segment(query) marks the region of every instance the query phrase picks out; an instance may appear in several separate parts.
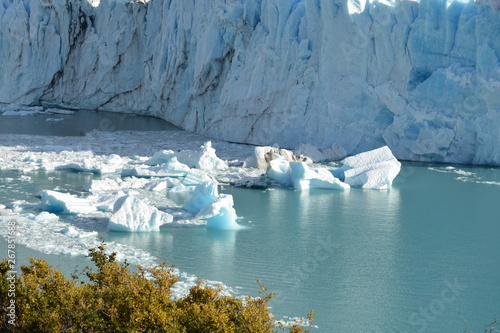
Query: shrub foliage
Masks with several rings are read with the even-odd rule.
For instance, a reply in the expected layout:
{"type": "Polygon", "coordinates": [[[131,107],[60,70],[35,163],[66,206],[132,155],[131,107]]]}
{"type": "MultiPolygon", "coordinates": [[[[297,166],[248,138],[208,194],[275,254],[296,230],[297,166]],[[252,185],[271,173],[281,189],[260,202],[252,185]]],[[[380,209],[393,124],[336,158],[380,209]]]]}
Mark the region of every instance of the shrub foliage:
{"type": "MultiPolygon", "coordinates": [[[[9,266],[6,260],[0,263],[0,331],[27,332],[205,332],[275,332],[275,321],[269,311],[268,302],[273,296],[262,286],[261,297],[254,298],[248,297],[244,300],[231,296],[224,296],[219,289],[206,286],[200,283],[191,288],[189,294],[182,299],[172,300],[172,286],[178,281],[172,269],[163,263],[153,268],[138,267],[132,271],[126,263],[116,262],[116,254],[106,255],[104,244],[99,247],[89,250],[89,255],[97,268],[92,269],[87,267],[84,272],[87,278],[83,280],[75,274],[70,280],[42,260],[30,258],[30,265],[21,267],[22,274],[16,277],[15,291],[15,327],[8,323],[9,288],[10,284],[8,277],[9,266]]],[[[299,325],[286,329],[292,332],[310,332],[299,325]]]]}

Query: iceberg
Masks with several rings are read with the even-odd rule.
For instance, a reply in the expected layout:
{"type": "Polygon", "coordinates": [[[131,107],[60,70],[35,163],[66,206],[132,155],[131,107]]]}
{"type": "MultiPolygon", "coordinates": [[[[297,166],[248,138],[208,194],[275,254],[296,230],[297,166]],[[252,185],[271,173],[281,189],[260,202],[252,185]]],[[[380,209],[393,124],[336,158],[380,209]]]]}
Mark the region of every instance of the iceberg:
{"type": "Polygon", "coordinates": [[[316,188],[343,190],[350,188],[349,184],[345,183],[334,177],[332,173],[325,168],[311,169],[305,162],[290,162],[290,171],[294,189],[299,191],[316,188]]]}
{"type": "Polygon", "coordinates": [[[41,197],[41,201],[39,205],[39,208],[45,211],[54,213],[73,214],[87,214],[92,213],[97,211],[95,207],[91,203],[88,199],[83,198],[79,198],[68,193],[63,193],[55,191],[49,190],[44,190],[40,192],[41,197]]]}
{"type": "Polygon", "coordinates": [[[284,186],[293,186],[293,184],[290,166],[290,162],[286,160],[283,156],[279,155],[275,155],[275,158],[269,162],[269,165],[266,172],[267,177],[272,180],[284,186]]]}
{"type": "Polygon", "coordinates": [[[190,213],[196,215],[196,218],[207,220],[207,228],[231,230],[240,229],[241,227],[236,221],[237,217],[235,209],[232,195],[222,194],[218,194],[217,182],[207,182],[197,185],[190,199],[184,204],[184,209],[190,213]]]}
{"type": "Polygon", "coordinates": [[[216,201],[219,196],[217,185],[217,183],[213,182],[206,182],[196,186],[190,199],[185,203],[183,208],[187,211],[194,215],[198,214],[201,210],[209,206],[216,201]]]}
{"type": "Polygon", "coordinates": [[[281,157],[277,157],[276,159],[270,161],[266,174],[268,178],[286,187],[292,187],[296,190],[300,191],[315,188],[333,189],[342,190],[350,188],[350,186],[335,177],[330,171],[325,168],[312,169],[304,162],[290,162],[281,157]]]}
{"type": "Polygon", "coordinates": [[[344,165],[341,169],[343,172],[344,181],[353,187],[357,187],[379,189],[390,188],[394,179],[399,174],[401,167],[401,163],[395,158],[390,149],[386,146],[380,148],[348,157],[341,161],[344,165]]]}
{"type": "Polygon", "coordinates": [[[114,206],[114,212],[109,221],[108,226],[108,230],[130,232],[146,232],[159,231],[159,227],[164,224],[173,222],[173,216],[159,210],[155,207],[149,205],[142,200],[131,195],[127,195],[117,200],[114,206]]]}

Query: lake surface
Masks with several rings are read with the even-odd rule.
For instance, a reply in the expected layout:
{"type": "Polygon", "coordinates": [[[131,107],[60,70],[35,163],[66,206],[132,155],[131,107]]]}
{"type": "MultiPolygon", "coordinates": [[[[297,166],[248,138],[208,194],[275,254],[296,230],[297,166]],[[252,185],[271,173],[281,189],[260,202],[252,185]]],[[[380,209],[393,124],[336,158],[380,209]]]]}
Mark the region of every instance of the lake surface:
{"type": "MultiPolygon", "coordinates": [[[[493,168],[405,163],[391,190],[370,190],[352,189],[348,191],[316,190],[300,192],[283,189],[262,190],[225,187],[220,191],[233,195],[239,223],[248,228],[236,231],[208,230],[203,227],[163,227],[159,233],[135,234],[108,232],[99,233],[107,240],[131,245],[173,263],[181,270],[207,280],[220,281],[236,290],[239,295],[258,295],[257,277],[277,296],[271,303],[277,319],[286,316],[305,316],[311,309],[315,309],[318,332],[463,332],[466,327],[462,315],[476,332],[481,332],[500,310],[500,168],[493,168]]],[[[22,173],[0,170],[0,204],[20,199],[35,203],[39,201],[34,194],[43,189],[55,189],[77,192],[94,175],[65,172],[45,173],[27,173],[31,181],[22,180],[22,173]]],[[[86,259],[78,256],[52,256],[19,246],[19,254],[46,258],[56,267],[72,274],[75,265],[86,265],[86,259]]],[[[2,238],[0,246],[6,248],[2,238]]]]}

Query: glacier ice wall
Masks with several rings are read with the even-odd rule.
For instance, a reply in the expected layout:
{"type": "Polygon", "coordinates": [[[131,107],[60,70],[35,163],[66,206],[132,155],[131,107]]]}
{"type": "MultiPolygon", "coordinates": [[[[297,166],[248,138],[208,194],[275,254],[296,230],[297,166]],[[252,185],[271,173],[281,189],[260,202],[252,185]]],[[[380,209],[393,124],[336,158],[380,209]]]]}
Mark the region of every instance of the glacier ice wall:
{"type": "Polygon", "coordinates": [[[500,165],[500,14],[497,0],[481,0],[487,4],[440,0],[373,0],[138,0],[132,1],[104,0],[0,0],[0,103],[38,104],[47,101],[91,109],[138,113],[160,117],[186,129],[224,140],[260,144],[277,144],[292,148],[301,143],[310,143],[322,148],[338,142],[350,155],[387,144],[399,159],[500,165]]]}

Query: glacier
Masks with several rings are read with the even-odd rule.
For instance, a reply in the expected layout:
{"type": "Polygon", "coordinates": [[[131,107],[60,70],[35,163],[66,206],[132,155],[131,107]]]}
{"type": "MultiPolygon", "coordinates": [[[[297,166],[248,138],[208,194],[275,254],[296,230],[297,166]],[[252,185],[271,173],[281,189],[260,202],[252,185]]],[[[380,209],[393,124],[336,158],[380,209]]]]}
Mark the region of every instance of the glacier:
{"type": "Polygon", "coordinates": [[[138,113],[162,118],[189,131],[228,141],[264,145],[276,144],[292,149],[303,143],[323,149],[334,146],[351,155],[388,145],[398,159],[476,164],[500,165],[500,8],[498,1],[394,0],[190,0],[183,1],[143,0],[126,1],[120,0],[0,0],[0,103],[30,105],[63,105],[73,108],[138,113]]]}

